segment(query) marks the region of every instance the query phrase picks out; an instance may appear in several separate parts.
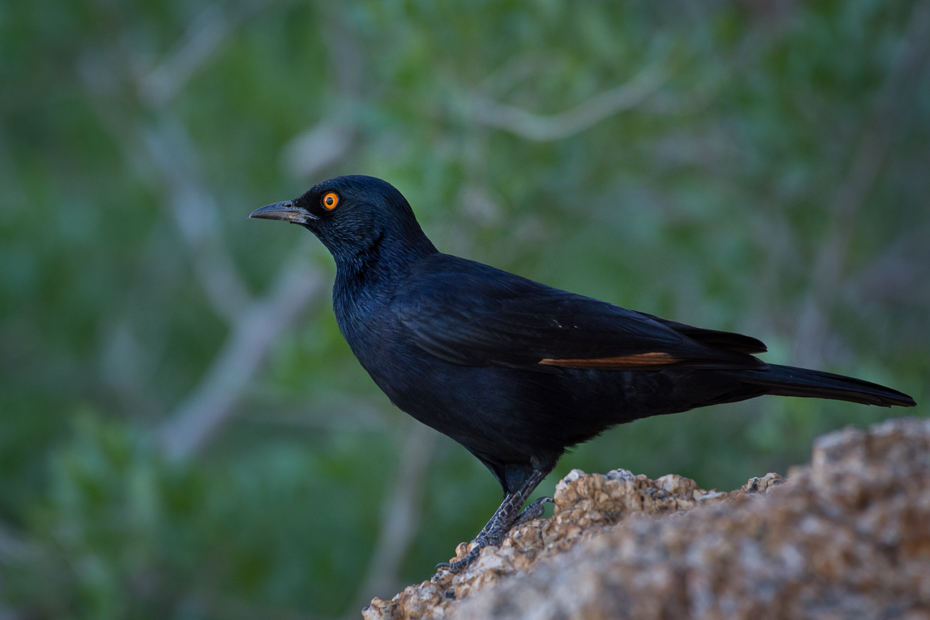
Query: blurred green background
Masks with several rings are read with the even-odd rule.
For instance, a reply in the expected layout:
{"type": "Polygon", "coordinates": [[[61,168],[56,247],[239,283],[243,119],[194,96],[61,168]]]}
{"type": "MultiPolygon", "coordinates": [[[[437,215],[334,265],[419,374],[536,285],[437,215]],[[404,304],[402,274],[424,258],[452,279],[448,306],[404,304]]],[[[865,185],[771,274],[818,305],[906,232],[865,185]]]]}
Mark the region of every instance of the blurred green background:
{"type": "MultiPolygon", "coordinates": [[[[874,0],[718,2],[497,1],[95,0],[60,2],[0,1],[0,619],[189,619],[353,617],[373,595],[387,597],[421,579],[478,530],[500,501],[500,487],[466,451],[396,411],[355,362],[335,325],[330,306],[333,261],[306,230],[245,219],[258,206],[294,197],[319,180],[344,173],[384,177],[405,193],[437,247],[563,288],[687,323],[752,334],[770,345],[767,361],[817,367],[891,385],[926,403],[930,351],[930,3],[874,0]]],[[[603,472],[620,466],[654,477],[673,471],[722,490],[807,460],[813,437],[831,430],[913,412],[820,401],[768,398],[639,422],[613,430],[564,458],[541,492],[572,468],[603,472]]]]}

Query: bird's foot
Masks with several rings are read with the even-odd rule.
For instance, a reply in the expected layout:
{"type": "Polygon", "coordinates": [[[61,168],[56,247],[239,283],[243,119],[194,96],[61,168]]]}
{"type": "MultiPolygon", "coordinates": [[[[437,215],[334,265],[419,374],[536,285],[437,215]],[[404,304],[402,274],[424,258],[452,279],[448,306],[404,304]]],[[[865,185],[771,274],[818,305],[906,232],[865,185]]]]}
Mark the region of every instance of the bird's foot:
{"type": "Polygon", "coordinates": [[[496,515],[492,519],[479,534],[470,544],[470,549],[466,555],[461,559],[450,562],[441,563],[436,566],[437,570],[447,569],[454,573],[460,572],[472,564],[479,556],[482,549],[489,546],[499,546],[503,541],[506,534],[515,524],[513,521],[506,525],[496,515]]]}
{"type": "Polygon", "coordinates": [[[528,522],[543,515],[545,502],[553,502],[552,498],[542,497],[533,502],[515,517],[509,517],[509,511],[504,509],[508,504],[507,499],[470,545],[470,550],[462,559],[435,565],[437,570],[448,570],[454,573],[460,572],[472,564],[479,556],[482,549],[488,546],[500,546],[507,533],[517,526],[528,522]]]}
{"type": "MultiPolygon", "coordinates": [[[[446,570],[450,571],[452,573],[458,573],[464,570],[473,563],[478,557],[481,551],[486,545],[475,544],[467,554],[462,559],[449,562],[443,562],[436,565],[437,571],[446,570]]],[[[477,543],[477,539],[471,542],[477,543]]]]}

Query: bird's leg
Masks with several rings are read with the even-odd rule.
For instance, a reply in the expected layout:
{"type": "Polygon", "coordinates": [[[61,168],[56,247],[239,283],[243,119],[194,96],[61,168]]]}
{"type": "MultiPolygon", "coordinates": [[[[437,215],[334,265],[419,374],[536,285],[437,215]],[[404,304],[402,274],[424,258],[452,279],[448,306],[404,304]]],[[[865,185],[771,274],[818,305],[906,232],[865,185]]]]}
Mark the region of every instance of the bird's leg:
{"type": "Polygon", "coordinates": [[[467,567],[475,561],[483,548],[489,546],[499,546],[508,532],[516,525],[524,523],[541,515],[544,509],[543,503],[553,500],[547,497],[539,498],[524,510],[520,511],[529,496],[549,472],[534,469],[531,474],[516,492],[508,494],[500,506],[472,543],[475,544],[465,557],[456,561],[438,564],[436,569],[448,569],[452,572],[459,572],[467,567]]]}

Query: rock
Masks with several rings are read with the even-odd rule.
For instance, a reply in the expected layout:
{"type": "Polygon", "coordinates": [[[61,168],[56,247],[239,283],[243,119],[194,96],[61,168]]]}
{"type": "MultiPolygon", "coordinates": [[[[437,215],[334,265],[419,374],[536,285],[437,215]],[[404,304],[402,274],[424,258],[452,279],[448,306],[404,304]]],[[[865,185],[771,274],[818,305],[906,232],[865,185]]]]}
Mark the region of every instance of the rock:
{"type": "MultiPolygon", "coordinates": [[[[691,480],[670,474],[653,481],[620,469],[601,475],[572,471],[556,486],[554,515],[548,519],[538,519],[515,529],[499,548],[485,548],[477,562],[461,574],[438,573],[431,581],[407,588],[388,602],[376,598],[362,613],[366,620],[453,617],[457,619],[524,618],[542,619],[671,618],[833,619],[882,618],[930,619],[930,421],[897,418],[865,430],[847,429],[817,439],[810,466],[794,469],[786,481],[775,473],[752,479],[740,489],[729,493],[702,490],[691,480]]],[[[468,551],[464,543],[457,550],[458,558],[468,551]]]]}

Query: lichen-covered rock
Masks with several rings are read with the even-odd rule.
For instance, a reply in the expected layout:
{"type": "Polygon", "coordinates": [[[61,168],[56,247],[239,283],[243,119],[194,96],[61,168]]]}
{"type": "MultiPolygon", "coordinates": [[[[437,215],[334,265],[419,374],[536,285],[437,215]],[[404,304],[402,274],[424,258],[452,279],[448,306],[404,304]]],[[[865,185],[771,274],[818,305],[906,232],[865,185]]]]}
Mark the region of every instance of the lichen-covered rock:
{"type": "MultiPolygon", "coordinates": [[[[851,429],[827,435],[816,441],[811,466],[795,470],[787,481],[774,474],[753,479],[733,493],[706,492],[689,479],[668,475],[653,481],[620,469],[601,476],[573,471],[556,486],[554,516],[522,525],[498,548],[485,549],[476,563],[458,576],[441,572],[430,581],[408,588],[387,602],[375,598],[363,612],[365,618],[490,618],[577,619],[624,618],[885,618],[930,619],[930,422],[899,418],[876,426],[867,432],[851,429]]],[[[468,551],[460,544],[457,557],[468,551]]]]}

